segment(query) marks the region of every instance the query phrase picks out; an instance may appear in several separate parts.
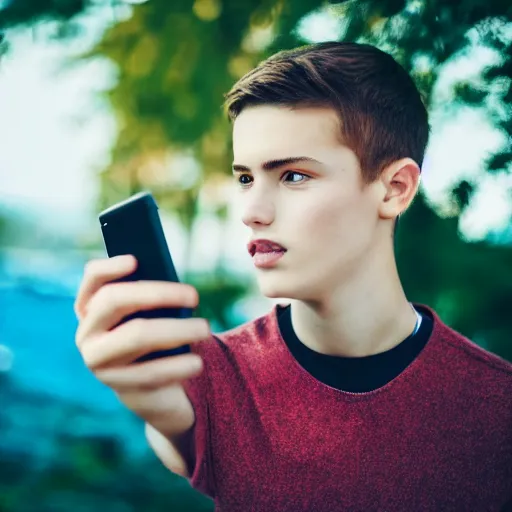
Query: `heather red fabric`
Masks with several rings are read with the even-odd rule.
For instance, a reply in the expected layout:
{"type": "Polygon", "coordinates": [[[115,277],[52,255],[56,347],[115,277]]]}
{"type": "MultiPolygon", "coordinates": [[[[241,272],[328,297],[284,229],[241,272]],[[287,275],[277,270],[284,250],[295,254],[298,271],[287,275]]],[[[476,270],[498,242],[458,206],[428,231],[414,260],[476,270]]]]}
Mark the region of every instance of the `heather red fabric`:
{"type": "Polygon", "coordinates": [[[193,349],[204,357],[205,371],[187,384],[186,390],[196,410],[195,443],[195,460],[189,461],[192,486],[215,499],[217,512],[267,511],[272,512],[339,512],[504,511],[512,504],[512,365],[480,347],[445,325],[433,310],[427,308],[434,318],[434,330],[425,348],[407,369],[387,385],[371,392],[354,394],[332,388],[318,381],[303,369],[291,355],[279,332],[276,307],[267,315],[201,343],[193,349]]]}

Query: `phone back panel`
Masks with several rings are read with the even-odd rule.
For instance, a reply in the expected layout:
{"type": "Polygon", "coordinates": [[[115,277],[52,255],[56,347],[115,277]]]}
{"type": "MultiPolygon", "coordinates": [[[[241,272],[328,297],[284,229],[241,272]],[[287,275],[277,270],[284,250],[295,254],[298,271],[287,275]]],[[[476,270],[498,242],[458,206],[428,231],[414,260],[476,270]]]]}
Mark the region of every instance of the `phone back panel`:
{"type": "MultiPolygon", "coordinates": [[[[103,211],[99,216],[100,223],[106,250],[109,257],[127,254],[131,254],[138,260],[138,266],[134,273],[117,281],[153,280],[179,282],[179,281],[165,237],[155,200],[150,193],[140,193],[103,211]]],[[[153,310],[137,312],[124,318],[123,323],[134,318],[189,318],[193,312],[188,308],[161,308],[153,310]]],[[[185,346],[175,349],[156,352],[139,358],[137,362],[189,352],[189,346],[185,346]]]]}

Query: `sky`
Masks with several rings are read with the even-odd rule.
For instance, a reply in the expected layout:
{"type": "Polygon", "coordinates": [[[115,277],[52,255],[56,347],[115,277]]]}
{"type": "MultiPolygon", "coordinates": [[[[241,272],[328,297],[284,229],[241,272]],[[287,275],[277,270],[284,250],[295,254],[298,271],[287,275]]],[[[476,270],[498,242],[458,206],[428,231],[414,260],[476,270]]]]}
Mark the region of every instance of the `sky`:
{"type": "MultiPolygon", "coordinates": [[[[99,92],[113,83],[115,73],[105,62],[91,62],[63,70],[65,59],[86,48],[99,37],[109,20],[105,16],[87,20],[88,33],[75,44],[48,43],[29,30],[8,34],[13,49],[0,63],[0,194],[0,204],[11,205],[33,214],[43,223],[65,231],[81,230],[95,219],[94,203],[98,185],[95,176],[109,161],[109,150],[115,139],[115,126],[107,106],[99,100],[99,92]]],[[[436,204],[445,204],[449,187],[461,177],[480,175],[484,158],[500,145],[504,137],[491,127],[483,112],[464,108],[455,115],[445,113],[443,106],[449,98],[449,85],[454,79],[475,74],[486,63],[493,59],[493,54],[481,48],[447,69],[438,85],[438,106],[432,117],[432,138],[428,149],[422,181],[422,185],[429,199],[436,204]]],[[[512,212],[511,201],[504,191],[512,184],[510,176],[486,179],[471,208],[461,221],[461,228],[469,239],[480,239],[491,229],[503,229],[512,212]]],[[[337,26],[316,15],[300,29],[309,33],[311,41],[336,37],[337,26]]]]}

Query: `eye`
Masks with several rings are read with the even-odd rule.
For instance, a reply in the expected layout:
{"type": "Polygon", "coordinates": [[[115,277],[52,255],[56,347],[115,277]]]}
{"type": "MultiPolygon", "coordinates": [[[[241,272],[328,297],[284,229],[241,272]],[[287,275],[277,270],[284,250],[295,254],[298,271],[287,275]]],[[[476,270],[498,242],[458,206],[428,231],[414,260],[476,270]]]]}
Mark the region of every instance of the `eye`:
{"type": "Polygon", "coordinates": [[[242,188],[249,186],[252,181],[252,177],[248,174],[241,174],[237,177],[237,181],[242,188]]]}
{"type": "Polygon", "coordinates": [[[301,183],[306,181],[310,178],[308,176],[302,173],[294,171],[288,171],[282,176],[285,178],[284,181],[287,181],[293,183],[301,183]],[[298,177],[300,179],[294,179],[293,177],[297,178],[298,177]],[[286,178],[292,177],[292,179],[288,179],[286,178]]]}

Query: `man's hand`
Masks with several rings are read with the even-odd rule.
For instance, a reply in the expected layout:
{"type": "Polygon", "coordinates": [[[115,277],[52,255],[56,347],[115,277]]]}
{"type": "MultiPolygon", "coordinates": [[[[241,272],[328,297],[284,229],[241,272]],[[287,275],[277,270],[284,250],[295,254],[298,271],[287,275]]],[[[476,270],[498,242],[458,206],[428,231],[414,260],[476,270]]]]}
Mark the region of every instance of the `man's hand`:
{"type": "Polygon", "coordinates": [[[166,307],[180,307],[195,308],[198,303],[198,294],[194,287],[180,283],[148,281],[115,283],[111,282],[132,273],[138,264],[133,256],[119,256],[112,258],[92,261],[87,264],[75,304],[75,311],[79,320],[76,336],[76,343],[86,364],[99,380],[114,390],[125,405],[168,439],[177,438],[191,429],[195,422],[194,410],[182,387],[182,382],[202,372],[202,359],[195,354],[183,354],[141,363],[131,364],[135,359],[149,352],[173,348],[207,339],[210,334],[208,322],[203,319],[134,319],[115,327],[124,317],[138,311],[166,307]]]}

